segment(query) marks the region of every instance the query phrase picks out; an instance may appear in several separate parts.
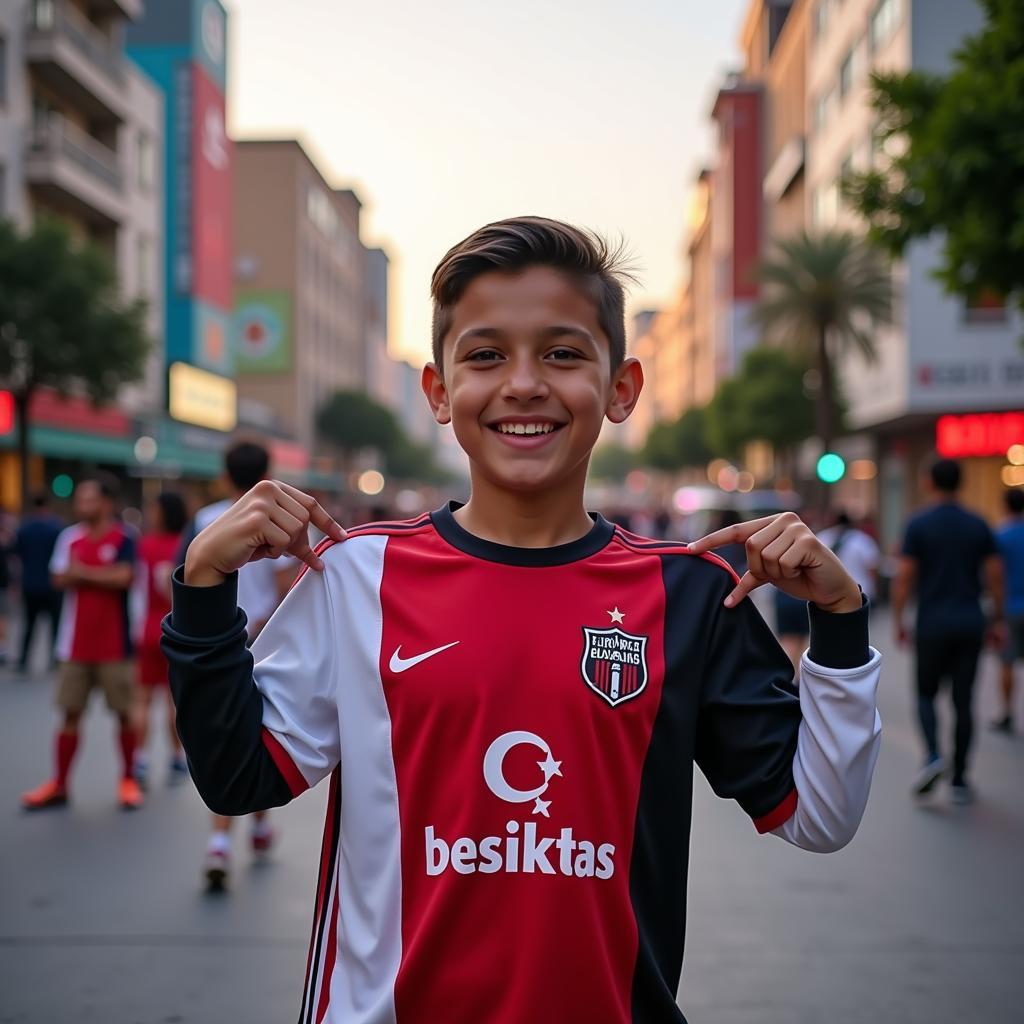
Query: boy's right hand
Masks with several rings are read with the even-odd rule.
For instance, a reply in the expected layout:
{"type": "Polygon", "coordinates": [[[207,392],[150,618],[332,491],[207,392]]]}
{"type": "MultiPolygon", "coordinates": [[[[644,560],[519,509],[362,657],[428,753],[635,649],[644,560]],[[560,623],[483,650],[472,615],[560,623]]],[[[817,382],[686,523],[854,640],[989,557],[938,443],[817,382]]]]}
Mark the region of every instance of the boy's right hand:
{"type": "Polygon", "coordinates": [[[184,572],[185,583],[194,586],[216,586],[227,576],[249,562],[265,558],[276,558],[286,553],[293,555],[315,570],[322,571],[324,566],[309,544],[308,528],[311,524],[336,541],[344,541],[348,534],[313,497],[281,481],[265,480],[259,483],[197,535],[188,547],[184,572]]]}

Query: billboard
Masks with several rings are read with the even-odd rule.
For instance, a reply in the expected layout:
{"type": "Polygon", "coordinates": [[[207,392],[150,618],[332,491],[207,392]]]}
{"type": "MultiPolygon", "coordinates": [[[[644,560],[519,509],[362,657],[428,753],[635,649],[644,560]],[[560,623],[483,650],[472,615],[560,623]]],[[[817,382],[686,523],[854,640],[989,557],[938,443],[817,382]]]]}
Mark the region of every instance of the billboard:
{"type": "Polygon", "coordinates": [[[236,372],[253,373],[273,373],[289,371],[292,361],[292,345],[291,332],[292,300],[289,292],[277,290],[247,290],[238,292],[233,323],[233,341],[236,372]]]}
{"type": "Polygon", "coordinates": [[[237,390],[234,382],[184,363],[176,362],[170,366],[168,374],[168,402],[170,415],[177,420],[220,431],[231,431],[237,423],[237,390]]]}
{"type": "Polygon", "coordinates": [[[226,49],[227,39],[225,10],[218,0],[192,0],[192,50],[195,61],[204,68],[211,81],[215,83],[222,96],[226,91],[226,49]]]}
{"type": "Polygon", "coordinates": [[[232,249],[231,226],[232,188],[232,148],[226,132],[224,96],[199,65],[191,65],[192,103],[191,134],[191,215],[192,291],[195,296],[226,312],[232,308],[232,249]]]}
{"type": "Polygon", "coordinates": [[[192,312],[192,343],[189,361],[216,373],[232,375],[234,371],[234,355],[231,342],[231,314],[197,299],[190,303],[192,312]]]}

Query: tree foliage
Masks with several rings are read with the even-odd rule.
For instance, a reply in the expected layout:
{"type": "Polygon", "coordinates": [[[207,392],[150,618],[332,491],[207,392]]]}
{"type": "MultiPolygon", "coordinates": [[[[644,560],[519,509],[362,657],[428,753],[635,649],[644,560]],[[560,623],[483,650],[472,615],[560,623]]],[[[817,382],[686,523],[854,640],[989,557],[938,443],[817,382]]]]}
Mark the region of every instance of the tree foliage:
{"type": "Polygon", "coordinates": [[[875,248],[848,232],[834,231],[812,236],[805,232],[776,242],[773,254],[757,268],[763,289],[753,315],[765,341],[788,348],[814,362],[820,381],[816,404],[816,431],[827,449],[832,445],[838,413],[834,394],[835,362],[844,350],[853,348],[868,361],[876,359],[875,330],[892,319],[893,292],[890,268],[875,248]]]}
{"type": "Polygon", "coordinates": [[[656,423],[649,432],[641,455],[643,462],[654,468],[670,471],[688,467],[704,466],[713,456],[706,440],[705,411],[704,407],[691,407],[674,421],[656,423]]]}
{"type": "Polygon", "coordinates": [[[619,444],[609,442],[600,444],[595,448],[589,467],[590,476],[594,479],[613,481],[619,481],[629,472],[638,466],[640,460],[637,453],[631,449],[619,444]]]}
{"type": "Polygon", "coordinates": [[[707,441],[716,455],[738,458],[747,444],[754,441],[767,441],[777,449],[787,449],[813,435],[815,427],[814,400],[808,395],[805,383],[808,365],[805,357],[781,349],[762,346],[748,351],[741,365],[739,373],[721,384],[707,410],[705,429],[707,441]]]}
{"type": "Polygon", "coordinates": [[[32,396],[39,387],[51,387],[63,394],[80,389],[98,404],[113,401],[121,385],[142,379],[151,342],[144,327],[146,305],[142,300],[128,301],[121,296],[116,271],[106,253],[95,245],[76,245],[67,226],[56,220],[42,220],[27,234],[21,235],[10,222],[0,222],[0,375],[13,395],[17,412],[23,500],[27,499],[28,457],[27,413],[32,396]]]}
{"type": "Polygon", "coordinates": [[[948,291],[976,300],[986,290],[1014,300],[1024,311],[1024,5],[1018,0],[980,0],[988,21],[978,34],[966,38],[954,56],[950,75],[943,77],[923,72],[873,75],[873,103],[891,160],[888,166],[853,176],[844,187],[849,197],[869,222],[871,235],[895,254],[902,253],[910,241],[940,229],[944,235],[942,262],[935,272],[948,291]]]}
{"type": "Polygon", "coordinates": [[[317,429],[323,438],[349,454],[365,449],[376,449],[385,455],[396,447],[402,434],[401,428],[394,414],[364,392],[356,390],[347,390],[334,393],[319,410],[317,416],[317,429]]]}

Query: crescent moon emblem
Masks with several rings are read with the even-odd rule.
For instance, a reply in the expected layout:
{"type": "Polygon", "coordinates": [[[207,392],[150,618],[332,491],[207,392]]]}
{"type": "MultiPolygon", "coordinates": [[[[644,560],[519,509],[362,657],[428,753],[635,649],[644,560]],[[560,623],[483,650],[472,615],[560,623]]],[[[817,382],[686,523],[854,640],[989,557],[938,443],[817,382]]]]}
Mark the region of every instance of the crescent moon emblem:
{"type": "Polygon", "coordinates": [[[544,740],[535,734],[525,731],[513,731],[500,736],[491,743],[484,757],[483,770],[486,783],[493,793],[501,799],[511,803],[522,803],[534,800],[544,793],[548,787],[548,780],[537,788],[528,791],[516,789],[509,785],[504,776],[503,765],[505,757],[512,748],[521,744],[530,744],[550,756],[550,748],[544,740]]]}

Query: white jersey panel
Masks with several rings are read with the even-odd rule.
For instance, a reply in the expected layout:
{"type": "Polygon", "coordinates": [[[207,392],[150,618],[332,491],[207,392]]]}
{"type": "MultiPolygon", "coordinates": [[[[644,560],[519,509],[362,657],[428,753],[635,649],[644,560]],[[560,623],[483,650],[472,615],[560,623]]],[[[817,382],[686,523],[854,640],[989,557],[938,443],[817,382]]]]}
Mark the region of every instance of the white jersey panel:
{"type": "MultiPolygon", "coordinates": [[[[64,591],[55,645],[55,656],[62,662],[70,660],[72,650],[77,597],[75,587],[64,591]]],[[[86,533],[83,524],[74,524],[62,530],[57,539],[49,564],[49,572],[55,576],[66,572],[70,565],[70,552],[73,542],[86,533]]]]}
{"type": "Polygon", "coordinates": [[[881,723],[876,701],[881,665],[881,654],[871,648],[871,658],[865,665],[848,669],[827,668],[814,663],[804,653],[801,664],[799,695],[802,715],[793,772],[798,798],[796,812],[772,833],[798,847],[813,852],[834,852],[847,844],[856,832],[865,809],[881,741],[881,723]]]}
{"type": "Polygon", "coordinates": [[[326,569],[337,606],[345,609],[335,625],[335,643],[345,661],[340,670],[341,796],[340,860],[338,890],[337,952],[326,1019],[327,1024],[395,1024],[394,986],[402,957],[401,909],[402,905],[401,834],[396,776],[393,757],[391,720],[380,674],[382,627],[380,589],[388,537],[366,535],[335,545],[324,553],[326,569]]]}

